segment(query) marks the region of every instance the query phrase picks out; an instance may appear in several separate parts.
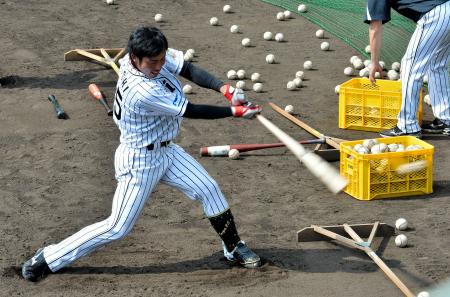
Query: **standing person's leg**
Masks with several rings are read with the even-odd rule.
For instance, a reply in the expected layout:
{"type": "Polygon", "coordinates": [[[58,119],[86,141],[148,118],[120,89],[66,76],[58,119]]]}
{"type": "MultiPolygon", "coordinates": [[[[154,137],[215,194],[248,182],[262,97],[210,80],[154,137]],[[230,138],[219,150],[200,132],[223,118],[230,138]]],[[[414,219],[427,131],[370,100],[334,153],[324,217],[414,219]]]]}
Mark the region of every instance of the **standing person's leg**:
{"type": "Polygon", "coordinates": [[[173,162],[161,180],[161,182],[177,188],[184,192],[187,196],[194,200],[201,202],[205,214],[209,219],[213,227],[223,241],[225,256],[232,261],[236,260],[245,267],[250,268],[258,267],[262,264],[259,256],[249,249],[245,242],[240,240],[235,224],[233,216],[226,200],[217,183],[197,161],[176,144],[170,146],[171,151],[168,153],[173,155],[173,162]]]}
{"type": "Polygon", "coordinates": [[[42,273],[38,270],[48,268],[54,272],[68,265],[79,258],[88,254],[103,245],[122,238],[131,230],[151,192],[159,181],[170,163],[169,159],[160,150],[151,152],[146,149],[131,150],[119,145],[115,155],[115,162],[116,178],[118,183],[113,200],[111,215],[105,220],[86,227],[57,244],[48,246],[38,251],[34,257],[23,264],[22,271],[23,277],[34,282],[42,273]]]}
{"type": "Polygon", "coordinates": [[[418,21],[416,29],[411,38],[401,64],[402,98],[402,105],[399,113],[397,126],[390,130],[383,131],[379,134],[383,136],[395,136],[407,133],[411,135],[420,136],[420,128],[417,117],[419,101],[419,93],[423,83],[423,77],[428,69],[435,50],[440,44],[442,32],[440,28],[445,27],[448,21],[442,13],[442,7],[438,6],[426,14],[418,21]]]}

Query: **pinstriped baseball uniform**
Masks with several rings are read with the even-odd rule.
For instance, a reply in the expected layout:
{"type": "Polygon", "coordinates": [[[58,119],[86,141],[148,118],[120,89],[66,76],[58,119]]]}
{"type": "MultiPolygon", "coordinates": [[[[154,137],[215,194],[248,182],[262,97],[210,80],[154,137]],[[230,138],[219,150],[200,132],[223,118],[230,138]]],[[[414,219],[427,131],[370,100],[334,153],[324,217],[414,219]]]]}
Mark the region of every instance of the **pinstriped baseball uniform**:
{"type": "Polygon", "coordinates": [[[418,105],[419,92],[422,86],[424,74],[428,74],[428,87],[434,116],[446,124],[450,125],[450,81],[448,71],[450,59],[450,1],[443,0],[417,1],[412,0],[391,1],[369,0],[366,13],[366,22],[373,20],[381,20],[385,23],[390,20],[390,8],[393,8],[405,16],[417,22],[417,27],[412,36],[401,64],[402,98],[402,106],[398,118],[398,127],[403,131],[409,133],[417,132],[421,129],[416,116],[418,105]]]}
{"type": "Polygon", "coordinates": [[[120,144],[115,153],[115,173],[118,184],[113,199],[111,215],[105,220],[86,227],[59,243],[44,248],[44,257],[50,269],[54,272],[103,245],[123,237],[132,229],[145,203],[159,181],[182,190],[190,198],[201,203],[206,216],[210,217],[218,215],[229,208],[225,198],[217,184],[200,164],[180,147],[171,141],[178,135],[183,113],[188,101],[184,96],[180,84],[175,75],[179,74],[183,65],[183,53],[169,48],[166,54],[166,61],[158,76],[150,79],[134,68],[128,54],[120,60],[120,76],[117,84],[114,108],[114,120],[121,132],[120,144]]]}

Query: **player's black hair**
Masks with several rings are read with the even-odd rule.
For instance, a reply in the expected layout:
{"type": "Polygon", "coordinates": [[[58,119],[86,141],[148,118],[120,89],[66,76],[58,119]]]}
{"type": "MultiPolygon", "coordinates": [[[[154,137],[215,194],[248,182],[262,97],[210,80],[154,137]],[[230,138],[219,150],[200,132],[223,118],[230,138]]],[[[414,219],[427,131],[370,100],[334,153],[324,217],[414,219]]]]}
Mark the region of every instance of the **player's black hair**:
{"type": "Polygon", "coordinates": [[[158,55],[164,52],[168,49],[168,42],[165,36],[158,28],[152,27],[139,27],[130,35],[127,47],[127,51],[133,54],[140,60],[144,57],[150,58],[158,55]]]}

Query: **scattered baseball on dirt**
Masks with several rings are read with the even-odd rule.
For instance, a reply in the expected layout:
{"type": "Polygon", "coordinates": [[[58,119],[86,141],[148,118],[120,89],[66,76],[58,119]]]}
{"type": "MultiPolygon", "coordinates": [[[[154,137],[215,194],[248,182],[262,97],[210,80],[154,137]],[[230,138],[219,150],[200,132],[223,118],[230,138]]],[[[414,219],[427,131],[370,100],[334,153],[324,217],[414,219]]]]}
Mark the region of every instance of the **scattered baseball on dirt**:
{"type": "Polygon", "coordinates": [[[402,234],[401,234],[397,236],[396,235],[395,242],[396,246],[398,247],[402,247],[402,248],[407,246],[407,240],[408,242],[406,235],[402,234]]]}
{"type": "Polygon", "coordinates": [[[230,28],[230,32],[233,33],[239,33],[240,28],[239,27],[238,25],[232,25],[230,28]]]}
{"type": "Polygon", "coordinates": [[[246,82],[241,80],[236,83],[236,88],[238,88],[244,90],[246,85],[245,83],[246,82]]]}
{"type": "Polygon", "coordinates": [[[295,75],[296,78],[299,78],[303,80],[304,76],[304,72],[302,71],[297,71],[295,75]]]}
{"type": "Polygon", "coordinates": [[[293,114],[294,112],[294,107],[291,105],[286,105],[284,109],[284,110],[290,114],[293,114]]]}
{"type": "Polygon", "coordinates": [[[216,17],[212,17],[210,20],[210,24],[213,26],[217,26],[219,22],[218,18],[216,17]]]}
{"type": "Polygon", "coordinates": [[[193,55],[191,52],[186,52],[184,55],[184,61],[192,61],[194,56],[193,55]]]}
{"type": "Polygon", "coordinates": [[[246,74],[245,70],[241,69],[240,68],[237,72],[237,77],[240,79],[244,79],[246,75],[246,74]]]}
{"type": "Polygon", "coordinates": [[[260,74],[258,73],[253,73],[251,76],[251,81],[254,82],[259,82],[260,80],[260,74]]]}
{"type": "Polygon", "coordinates": [[[393,62],[391,66],[391,69],[396,71],[399,72],[400,70],[401,64],[398,62],[393,62]]]}
{"type": "Polygon", "coordinates": [[[266,59],[266,62],[270,64],[276,63],[275,62],[275,56],[272,54],[268,54],[265,59],[266,59]]]}
{"type": "Polygon", "coordinates": [[[310,70],[314,67],[313,66],[312,62],[308,60],[309,61],[305,61],[303,65],[304,69],[309,70],[310,70]]]}
{"type": "Polygon", "coordinates": [[[283,21],[284,19],[285,21],[285,16],[283,12],[278,12],[276,16],[277,20],[283,21]]]}
{"type": "Polygon", "coordinates": [[[273,33],[269,31],[268,31],[263,34],[263,38],[266,40],[272,40],[273,38],[273,33]]]}
{"type": "Polygon", "coordinates": [[[349,61],[351,62],[349,63],[353,65],[355,59],[359,59],[359,57],[357,56],[352,56],[349,61]]]}
{"type": "Polygon", "coordinates": [[[293,79],[293,81],[296,87],[298,88],[302,87],[303,83],[302,79],[297,77],[293,79]]]}
{"type": "Polygon", "coordinates": [[[261,83],[255,83],[253,86],[253,90],[258,93],[261,92],[262,92],[263,88],[263,84],[261,83]]]}
{"type": "Polygon", "coordinates": [[[184,94],[190,94],[192,93],[192,89],[193,89],[191,85],[187,84],[184,86],[183,85],[183,90],[182,88],[184,94]]]}
{"type": "Polygon", "coordinates": [[[241,40],[243,41],[241,42],[244,47],[248,47],[251,46],[251,40],[249,38],[245,38],[241,40]]]}
{"type": "Polygon", "coordinates": [[[300,4],[298,7],[298,12],[303,13],[305,13],[307,10],[307,8],[305,4],[300,4]]]}
{"type": "Polygon", "coordinates": [[[231,11],[231,6],[227,4],[228,5],[224,5],[223,8],[223,12],[226,13],[230,13],[231,11]]]}
{"type": "Polygon", "coordinates": [[[348,76],[352,76],[354,73],[354,69],[351,67],[346,67],[344,70],[344,74],[348,76]]]}
{"type": "Polygon", "coordinates": [[[296,89],[295,83],[293,81],[289,81],[287,84],[287,86],[286,86],[288,90],[292,90],[296,89]]]}
{"type": "Polygon", "coordinates": [[[228,154],[228,157],[233,160],[234,160],[238,159],[240,155],[238,150],[236,149],[231,149],[228,154]]]}
{"type": "Polygon", "coordinates": [[[324,30],[320,29],[316,31],[315,36],[320,39],[324,38],[324,30]]]}
{"type": "Polygon", "coordinates": [[[161,14],[157,14],[154,16],[155,22],[156,22],[158,23],[163,21],[163,15],[161,14]]]}
{"type": "Polygon", "coordinates": [[[237,74],[235,70],[229,70],[227,73],[227,78],[232,80],[237,79],[237,74]]]}
{"type": "Polygon", "coordinates": [[[430,297],[430,295],[427,291],[423,291],[421,292],[416,296],[419,297],[430,297]]]}
{"type": "Polygon", "coordinates": [[[363,61],[360,59],[359,58],[355,58],[353,61],[353,66],[356,70],[360,70],[364,68],[365,67],[363,61]]]}
{"type": "Polygon", "coordinates": [[[287,10],[283,12],[284,14],[285,19],[289,19],[292,18],[292,14],[291,11],[287,10]]]}
{"type": "Polygon", "coordinates": [[[320,46],[321,50],[326,51],[328,51],[330,48],[330,44],[327,42],[322,42],[320,46]]]}
{"type": "Polygon", "coordinates": [[[106,2],[109,6],[110,5],[114,4],[114,0],[106,0],[106,2]]]}
{"type": "Polygon", "coordinates": [[[278,42],[283,42],[284,40],[284,34],[282,33],[277,33],[275,36],[275,40],[278,42]]]}
{"type": "Polygon", "coordinates": [[[187,50],[186,49],[186,53],[189,53],[193,56],[195,56],[195,50],[191,48],[187,50]]]}
{"type": "Polygon", "coordinates": [[[338,94],[339,94],[340,90],[340,85],[336,85],[334,91],[335,89],[335,93],[338,94]]]}
{"type": "Polygon", "coordinates": [[[431,106],[431,100],[429,94],[428,94],[424,96],[423,101],[424,103],[430,106],[431,106]]]}
{"type": "Polygon", "coordinates": [[[399,231],[403,231],[407,229],[408,225],[408,223],[406,219],[404,218],[400,218],[396,220],[395,225],[396,229],[401,230],[399,231]]]}
{"type": "Polygon", "coordinates": [[[365,48],[365,52],[369,54],[371,52],[370,45],[367,45],[365,48]]]}

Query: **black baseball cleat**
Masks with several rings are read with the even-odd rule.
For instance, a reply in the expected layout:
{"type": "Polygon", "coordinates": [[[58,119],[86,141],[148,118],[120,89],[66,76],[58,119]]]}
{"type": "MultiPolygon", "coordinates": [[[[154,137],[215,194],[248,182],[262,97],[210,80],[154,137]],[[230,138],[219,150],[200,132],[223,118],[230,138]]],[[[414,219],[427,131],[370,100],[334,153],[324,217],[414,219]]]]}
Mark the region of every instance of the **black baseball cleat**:
{"type": "Polygon", "coordinates": [[[43,247],[36,252],[34,256],[25,262],[22,266],[22,274],[23,278],[29,281],[35,282],[42,278],[50,272],[50,270],[45,260],[43,253],[43,247]]]}
{"type": "Polygon", "coordinates": [[[420,130],[416,132],[412,132],[410,133],[404,132],[399,128],[396,125],[394,128],[387,130],[380,131],[380,136],[385,137],[405,136],[413,136],[420,139],[421,137],[422,139],[422,133],[420,130]]]}
{"type": "Polygon", "coordinates": [[[259,256],[255,253],[247,246],[245,242],[241,241],[236,245],[236,246],[232,253],[234,259],[230,261],[236,261],[240,265],[246,268],[256,268],[261,266],[261,260],[259,256]]]}
{"type": "Polygon", "coordinates": [[[423,131],[428,133],[439,134],[441,133],[445,135],[450,135],[450,125],[448,125],[442,122],[440,119],[436,118],[431,122],[422,125],[422,129],[423,131]]]}

